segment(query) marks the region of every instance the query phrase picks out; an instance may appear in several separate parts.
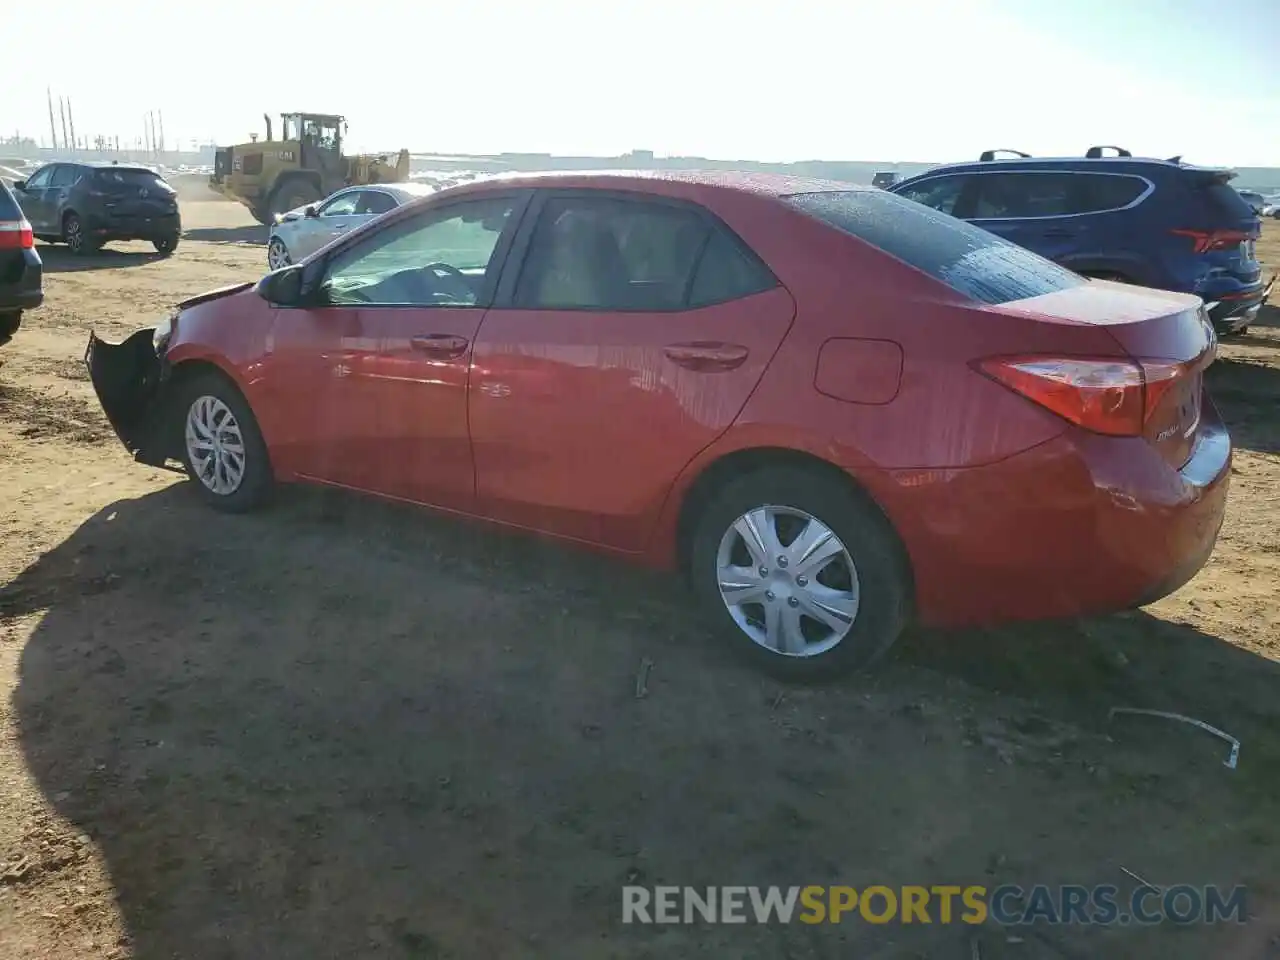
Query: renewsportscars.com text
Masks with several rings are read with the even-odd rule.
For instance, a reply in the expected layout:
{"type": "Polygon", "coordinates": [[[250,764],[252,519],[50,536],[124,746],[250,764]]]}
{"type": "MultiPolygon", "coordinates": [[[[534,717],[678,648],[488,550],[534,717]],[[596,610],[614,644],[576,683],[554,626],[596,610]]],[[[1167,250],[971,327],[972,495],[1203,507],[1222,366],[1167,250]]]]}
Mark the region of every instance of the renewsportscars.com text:
{"type": "Polygon", "coordinates": [[[624,886],[622,917],[623,923],[662,924],[727,923],[839,923],[844,922],[887,923],[994,924],[1009,926],[1031,924],[1138,925],[1245,922],[1245,888],[1183,885],[1164,888],[1142,885],[1125,895],[1116,885],[1051,885],[985,887],[980,885],[884,886],[791,886],[656,887],[624,886]]]}

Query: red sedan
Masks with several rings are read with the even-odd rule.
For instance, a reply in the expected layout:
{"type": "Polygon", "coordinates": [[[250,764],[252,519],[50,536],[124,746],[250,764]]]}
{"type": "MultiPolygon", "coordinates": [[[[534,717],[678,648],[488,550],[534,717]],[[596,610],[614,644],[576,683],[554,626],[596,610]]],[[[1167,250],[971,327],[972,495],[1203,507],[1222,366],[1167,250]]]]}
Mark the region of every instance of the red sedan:
{"type": "Polygon", "coordinates": [[[685,570],[719,632],[765,666],[788,677],[817,677],[860,665],[888,647],[911,618],[939,626],[1111,612],[1149,602],[1178,588],[1207,561],[1224,515],[1232,444],[1201,380],[1217,346],[1198,298],[1088,280],[982,230],[883,191],[778,176],[671,174],[533,176],[472,183],[411,204],[258,281],[184,301],[163,324],[113,345],[91,337],[86,359],[102,405],[127,448],[146,464],[181,458],[197,490],[214,507],[237,512],[260,504],[274,484],[304,480],[399,499],[685,570]]]}

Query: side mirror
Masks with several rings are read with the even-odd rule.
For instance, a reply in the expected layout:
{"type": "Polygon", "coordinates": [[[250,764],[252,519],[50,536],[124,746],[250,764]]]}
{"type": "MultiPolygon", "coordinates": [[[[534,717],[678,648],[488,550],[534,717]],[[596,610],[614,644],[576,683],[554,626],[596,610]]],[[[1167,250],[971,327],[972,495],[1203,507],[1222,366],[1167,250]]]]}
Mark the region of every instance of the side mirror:
{"type": "Polygon", "coordinates": [[[306,218],[319,218],[318,208],[314,205],[309,205],[304,209],[303,216],[306,218]]]}
{"type": "Polygon", "coordinates": [[[16,191],[24,192],[26,188],[27,182],[26,180],[18,180],[13,182],[12,189],[16,191]]]}
{"type": "Polygon", "coordinates": [[[304,283],[303,267],[300,263],[267,274],[259,281],[256,290],[261,297],[271,303],[282,306],[296,306],[302,304],[304,283]]]}

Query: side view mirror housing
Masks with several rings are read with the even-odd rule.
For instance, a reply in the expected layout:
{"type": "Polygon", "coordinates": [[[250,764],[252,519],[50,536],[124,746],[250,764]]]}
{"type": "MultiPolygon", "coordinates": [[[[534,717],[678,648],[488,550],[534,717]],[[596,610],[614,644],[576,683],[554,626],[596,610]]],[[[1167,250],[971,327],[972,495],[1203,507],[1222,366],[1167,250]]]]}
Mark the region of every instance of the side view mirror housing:
{"type": "Polygon", "coordinates": [[[319,218],[318,208],[314,205],[308,205],[303,212],[303,216],[306,218],[319,218]]]}
{"type": "Polygon", "coordinates": [[[297,306],[303,304],[305,297],[304,272],[303,265],[295,264],[267,274],[260,280],[255,289],[259,296],[271,303],[281,306],[297,306]]]}
{"type": "Polygon", "coordinates": [[[27,180],[18,180],[13,182],[12,189],[19,191],[25,191],[26,186],[27,184],[27,180]]]}

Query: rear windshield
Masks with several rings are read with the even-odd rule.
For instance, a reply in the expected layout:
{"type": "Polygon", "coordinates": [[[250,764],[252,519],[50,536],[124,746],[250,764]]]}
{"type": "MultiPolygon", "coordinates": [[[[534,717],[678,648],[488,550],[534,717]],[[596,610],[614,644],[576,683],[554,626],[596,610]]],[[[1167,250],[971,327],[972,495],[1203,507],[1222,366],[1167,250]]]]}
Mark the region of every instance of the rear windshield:
{"type": "Polygon", "coordinates": [[[5,183],[0,182],[0,221],[21,220],[23,216],[19,206],[5,183]]]}
{"type": "Polygon", "coordinates": [[[173,190],[158,174],[147,170],[132,169],[99,169],[96,174],[96,179],[108,186],[121,186],[125,187],[154,189],[164,193],[173,190]]]}
{"type": "Polygon", "coordinates": [[[1043,295],[1087,283],[1082,277],[1042,257],[971,224],[885,191],[835,191],[792,195],[784,199],[793,207],[834,227],[871,244],[943,282],[970,298],[991,305],[1043,295]]]}
{"type": "Polygon", "coordinates": [[[1231,222],[1252,218],[1256,216],[1255,210],[1240,192],[1227,183],[1215,182],[1200,187],[1200,191],[1206,200],[1210,210],[1231,222]]]}

